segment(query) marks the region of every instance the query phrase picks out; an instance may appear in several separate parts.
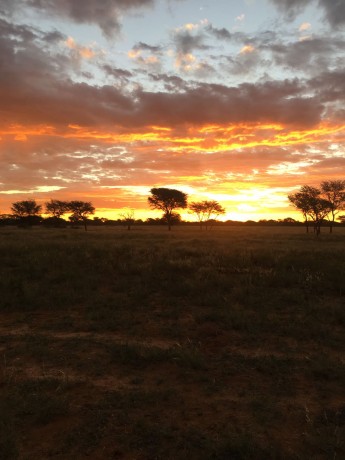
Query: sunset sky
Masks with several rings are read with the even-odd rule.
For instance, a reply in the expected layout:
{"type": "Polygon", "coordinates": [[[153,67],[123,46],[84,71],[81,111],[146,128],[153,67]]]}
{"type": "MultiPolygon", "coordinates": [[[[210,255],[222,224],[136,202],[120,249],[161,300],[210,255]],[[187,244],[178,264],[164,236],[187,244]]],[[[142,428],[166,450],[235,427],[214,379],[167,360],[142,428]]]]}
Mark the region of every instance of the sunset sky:
{"type": "MultiPolygon", "coordinates": [[[[345,0],[0,0],[0,214],[10,212],[11,202],[32,198],[41,204],[51,199],[92,201],[100,217],[117,218],[124,208],[135,208],[135,218],[155,217],[160,214],[148,209],[147,198],[151,187],[176,188],[187,193],[190,201],[216,199],[228,210],[224,219],[242,220],[299,217],[289,205],[287,195],[304,184],[315,185],[326,179],[345,179],[345,0]]],[[[183,218],[192,219],[191,215],[184,213],[183,218]]]]}

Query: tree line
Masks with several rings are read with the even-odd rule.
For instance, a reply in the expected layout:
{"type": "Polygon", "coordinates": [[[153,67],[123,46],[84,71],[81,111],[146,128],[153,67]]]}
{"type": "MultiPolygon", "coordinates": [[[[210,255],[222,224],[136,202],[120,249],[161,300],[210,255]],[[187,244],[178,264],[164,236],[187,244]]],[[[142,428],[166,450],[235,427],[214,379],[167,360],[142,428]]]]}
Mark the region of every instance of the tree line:
{"type": "Polygon", "coordinates": [[[324,181],[317,187],[307,185],[303,185],[298,192],[288,195],[288,198],[292,205],[302,213],[306,227],[306,231],[309,232],[309,224],[312,223],[314,231],[318,236],[321,230],[321,226],[326,218],[329,223],[329,230],[331,234],[336,218],[342,221],[345,220],[345,216],[339,216],[340,211],[345,210],[345,180],[330,180],[328,181],[324,181]]]}
{"type": "MultiPolygon", "coordinates": [[[[345,224],[345,216],[339,216],[340,211],[345,210],[345,180],[337,180],[333,181],[323,181],[319,187],[303,185],[298,192],[288,195],[288,199],[295,208],[302,212],[307,233],[311,222],[316,234],[320,233],[321,224],[325,222],[326,217],[331,233],[336,219],[345,224]]],[[[34,199],[14,202],[11,207],[12,214],[0,216],[0,220],[6,218],[12,222],[13,218],[20,226],[29,226],[42,222],[42,211],[49,216],[43,220],[46,224],[58,227],[66,225],[65,215],[69,214],[68,218],[72,225],[82,224],[86,230],[91,217],[95,212],[95,208],[90,201],[65,201],[53,199],[39,206],[34,199]]],[[[182,221],[181,217],[177,210],[182,209],[187,209],[194,214],[201,229],[208,229],[215,223],[218,216],[226,214],[226,210],[215,200],[205,200],[188,204],[188,195],[180,190],[162,187],[158,188],[154,187],[150,191],[148,198],[148,204],[151,209],[159,210],[163,213],[161,218],[156,219],[148,218],[146,224],[159,224],[164,223],[168,225],[168,229],[171,230],[172,225],[182,221]]],[[[137,221],[134,215],[134,210],[130,209],[122,212],[118,221],[109,221],[124,223],[129,231],[134,222],[145,223],[141,220],[137,221]]],[[[260,224],[264,225],[287,224],[292,225],[300,223],[289,217],[276,221],[272,220],[248,221],[245,224],[260,224]]],[[[108,219],[95,217],[92,223],[100,225],[107,223],[108,219]]],[[[239,221],[226,221],[230,223],[244,224],[239,221]]]]}
{"type": "MultiPolygon", "coordinates": [[[[11,208],[12,214],[6,217],[12,217],[22,226],[29,226],[40,223],[42,220],[41,213],[43,212],[49,216],[43,222],[56,226],[63,226],[66,222],[63,218],[64,214],[69,214],[68,218],[71,223],[76,225],[82,223],[86,231],[90,216],[95,213],[95,208],[91,202],[79,201],[64,201],[53,199],[40,206],[34,199],[13,202],[11,208]]],[[[181,221],[181,216],[175,211],[178,209],[184,209],[188,207],[187,198],[187,194],[175,189],[165,188],[151,188],[148,200],[150,208],[163,211],[163,216],[159,219],[159,223],[164,223],[168,224],[168,229],[171,230],[172,225],[181,221]]],[[[194,202],[189,205],[189,209],[196,215],[201,228],[209,226],[211,221],[215,220],[220,215],[225,213],[225,209],[215,200],[205,200],[200,202],[194,202]]],[[[120,215],[121,221],[127,225],[128,231],[135,221],[134,214],[134,210],[125,210],[120,215]]],[[[105,219],[99,219],[101,223],[105,219]]]]}
{"type": "MultiPolygon", "coordinates": [[[[45,203],[45,212],[50,217],[45,220],[57,226],[66,221],[61,217],[68,213],[70,214],[69,219],[71,223],[76,224],[82,223],[87,231],[87,222],[89,217],[95,213],[95,207],[89,202],[75,200],[71,201],[64,201],[52,199],[50,201],[45,203]]],[[[11,210],[15,219],[23,226],[38,223],[41,219],[40,215],[43,210],[43,206],[36,203],[34,199],[14,202],[11,207],[11,210]]]]}

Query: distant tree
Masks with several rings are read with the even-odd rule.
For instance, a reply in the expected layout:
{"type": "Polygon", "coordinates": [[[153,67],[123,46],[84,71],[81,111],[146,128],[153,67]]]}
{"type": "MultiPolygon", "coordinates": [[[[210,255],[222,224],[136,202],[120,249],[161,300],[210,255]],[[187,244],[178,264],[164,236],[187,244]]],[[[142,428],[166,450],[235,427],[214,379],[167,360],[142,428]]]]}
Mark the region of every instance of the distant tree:
{"type": "Polygon", "coordinates": [[[93,207],[91,202],[77,201],[71,201],[69,202],[68,203],[68,212],[71,212],[71,216],[69,218],[71,222],[75,223],[82,222],[84,226],[85,232],[87,229],[87,219],[88,219],[90,215],[94,214],[95,210],[95,208],[93,207]]]}
{"type": "MultiPolygon", "coordinates": [[[[180,214],[176,212],[172,212],[169,217],[170,220],[171,225],[175,225],[181,223],[182,219],[180,214]]],[[[168,218],[168,216],[165,215],[165,213],[161,219],[160,219],[163,224],[169,223],[168,218]]]]}
{"type": "Polygon", "coordinates": [[[338,220],[342,223],[340,224],[345,224],[345,215],[342,215],[338,217],[338,220]]]}
{"type": "Polygon", "coordinates": [[[68,202],[64,201],[51,199],[50,201],[45,203],[45,210],[49,217],[45,219],[44,224],[48,226],[61,227],[66,226],[66,221],[62,217],[65,213],[69,212],[69,206],[68,202]]]}
{"type": "Polygon", "coordinates": [[[207,230],[207,224],[212,220],[217,218],[220,214],[225,214],[225,210],[217,201],[213,200],[206,200],[199,202],[193,202],[189,205],[189,209],[196,215],[200,225],[201,230],[205,223],[207,230]]]}
{"type": "Polygon", "coordinates": [[[45,205],[46,213],[53,217],[60,218],[66,213],[69,211],[69,203],[65,201],[63,201],[51,199],[50,201],[45,203],[45,205]]]}
{"type": "Polygon", "coordinates": [[[301,187],[300,191],[294,194],[289,195],[288,198],[293,205],[294,206],[301,211],[305,219],[305,222],[307,226],[307,232],[308,230],[308,218],[309,216],[314,225],[314,231],[318,236],[321,230],[321,225],[323,221],[331,210],[331,205],[329,201],[321,197],[321,190],[315,187],[305,185],[301,187]]]}
{"type": "Polygon", "coordinates": [[[289,217],[287,217],[283,219],[279,219],[276,221],[280,224],[292,224],[290,225],[294,224],[298,224],[299,222],[295,220],[296,219],[289,217]]]}
{"type": "Polygon", "coordinates": [[[340,211],[345,209],[345,180],[334,180],[332,181],[323,181],[321,184],[321,190],[325,199],[330,203],[329,221],[330,225],[330,233],[332,233],[333,227],[336,217],[340,211]]]}
{"type": "Polygon", "coordinates": [[[42,209],[42,206],[37,204],[35,200],[25,200],[19,201],[13,203],[11,207],[11,211],[13,212],[13,216],[18,219],[21,224],[27,225],[31,225],[37,223],[41,220],[40,213],[42,209]]]}
{"type": "Polygon", "coordinates": [[[0,214],[0,225],[12,225],[16,223],[16,220],[13,214],[0,214]]]}
{"type": "Polygon", "coordinates": [[[175,189],[165,188],[152,188],[150,191],[151,195],[148,199],[149,204],[152,209],[158,209],[163,211],[163,216],[168,224],[168,229],[171,230],[171,225],[173,224],[174,214],[176,215],[175,210],[179,208],[183,209],[187,207],[187,194],[175,189]]]}
{"type": "Polygon", "coordinates": [[[135,214],[134,209],[124,209],[121,214],[120,212],[120,216],[121,222],[122,222],[127,226],[127,230],[130,231],[131,229],[131,227],[135,221],[135,214]]]}
{"type": "Polygon", "coordinates": [[[93,225],[100,226],[107,224],[109,220],[107,218],[99,217],[94,217],[93,220],[93,225]]]}

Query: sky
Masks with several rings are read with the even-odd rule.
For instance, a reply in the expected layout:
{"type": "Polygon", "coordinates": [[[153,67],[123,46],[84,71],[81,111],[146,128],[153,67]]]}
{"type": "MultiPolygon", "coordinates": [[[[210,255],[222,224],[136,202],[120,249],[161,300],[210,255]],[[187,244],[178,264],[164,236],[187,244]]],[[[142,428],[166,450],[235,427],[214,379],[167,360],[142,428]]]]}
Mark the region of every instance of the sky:
{"type": "MultiPolygon", "coordinates": [[[[11,203],[20,200],[35,199],[40,205],[52,199],[92,201],[98,217],[116,218],[127,209],[135,209],[135,218],[158,217],[158,213],[149,209],[147,199],[151,187],[175,188],[188,194],[189,201],[216,200],[227,209],[224,218],[240,221],[299,217],[286,196],[305,184],[318,186],[322,180],[345,179],[345,0],[0,0],[0,214],[10,212],[11,203]]],[[[186,220],[194,219],[187,211],[181,214],[186,220]]]]}

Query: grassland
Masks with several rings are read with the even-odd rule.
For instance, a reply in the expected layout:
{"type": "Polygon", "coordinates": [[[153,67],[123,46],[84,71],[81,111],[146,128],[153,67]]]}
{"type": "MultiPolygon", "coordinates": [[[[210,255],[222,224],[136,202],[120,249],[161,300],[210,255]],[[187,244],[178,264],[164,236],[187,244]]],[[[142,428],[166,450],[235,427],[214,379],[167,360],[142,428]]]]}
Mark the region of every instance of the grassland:
{"type": "Polygon", "coordinates": [[[88,231],[67,229],[0,229],[0,453],[1,459],[136,459],[140,460],[323,459],[345,459],[345,228],[337,228],[334,234],[322,233],[318,239],[299,228],[236,227],[215,228],[209,233],[194,228],[176,227],[173,231],[144,227],[131,230],[92,228],[88,231]]]}

